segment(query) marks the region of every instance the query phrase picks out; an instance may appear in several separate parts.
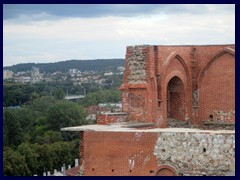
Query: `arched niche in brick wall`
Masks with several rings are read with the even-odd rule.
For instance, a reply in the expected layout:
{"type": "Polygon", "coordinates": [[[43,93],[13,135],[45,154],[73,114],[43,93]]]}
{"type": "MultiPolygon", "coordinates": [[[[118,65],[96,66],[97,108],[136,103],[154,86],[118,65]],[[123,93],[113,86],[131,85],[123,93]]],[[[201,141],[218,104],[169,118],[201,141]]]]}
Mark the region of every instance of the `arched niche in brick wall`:
{"type": "Polygon", "coordinates": [[[178,175],[176,169],[173,167],[169,165],[161,165],[158,167],[157,168],[155,172],[157,173],[154,175],[159,176],[176,176],[178,175]]]}
{"type": "Polygon", "coordinates": [[[170,82],[172,78],[177,77],[182,84],[183,85],[184,99],[182,102],[183,103],[183,107],[184,119],[180,119],[183,120],[189,119],[191,114],[189,113],[191,109],[190,108],[190,104],[189,88],[189,84],[187,81],[186,75],[183,72],[176,70],[168,74],[167,77],[163,78],[162,87],[162,100],[163,98],[162,105],[162,110],[163,122],[164,120],[162,127],[167,127],[167,115],[168,105],[167,101],[168,95],[168,88],[169,82],[170,82]]]}
{"type": "Polygon", "coordinates": [[[167,89],[167,117],[170,118],[182,121],[184,121],[185,113],[185,95],[184,86],[182,80],[176,76],[175,76],[168,82],[167,89]]]}
{"type": "Polygon", "coordinates": [[[163,118],[163,123],[161,127],[167,127],[167,92],[168,82],[175,76],[176,76],[181,79],[182,83],[183,82],[185,98],[184,96],[184,110],[183,108],[184,114],[184,121],[186,118],[189,119],[191,118],[191,106],[190,108],[191,102],[191,94],[190,89],[191,91],[191,85],[190,74],[186,63],[184,59],[175,51],[169,55],[163,63],[161,70],[162,71],[158,74],[162,77],[161,86],[161,98],[162,107],[161,114],[163,118]],[[178,68],[176,69],[172,67],[173,63],[178,65],[177,66],[178,68]]]}
{"type": "Polygon", "coordinates": [[[211,116],[214,121],[227,122],[235,122],[235,50],[228,48],[223,48],[216,53],[209,61],[205,67],[201,70],[198,79],[199,101],[199,107],[198,120],[203,121],[208,120],[211,116]]]}

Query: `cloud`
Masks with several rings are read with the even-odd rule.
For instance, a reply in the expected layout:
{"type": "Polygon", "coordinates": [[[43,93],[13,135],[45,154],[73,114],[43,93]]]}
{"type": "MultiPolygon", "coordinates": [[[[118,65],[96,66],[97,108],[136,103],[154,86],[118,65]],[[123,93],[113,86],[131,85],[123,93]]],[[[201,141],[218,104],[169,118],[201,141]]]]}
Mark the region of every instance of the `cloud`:
{"type": "Polygon", "coordinates": [[[177,14],[181,13],[188,14],[193,14],[218,13],[230,13],[234,10],[235,6],[232,4],[221,5],[217,5],[209,4],[210,5],[202,4],[140,4],[79,4],[25,4],[3,4],[3,16],[4,20],[15,20],[21,22],[24,16],[28,20],[43,20],[47,18],[54,19],[58,18],[75,17],[89,18],[94,17],[116,16],[123,17],[130,17],[144,15],[146,16],[154,14],[177,14]]]}
{"type": "MultiPolygon", "coordinates": [[[[182,5],[166,5],[149,10],[149,14],[140,11],[140,6],[135,12],[139,12],[139,15],[129,16],[118,16],[112,15],[96,17],[75,17],[59,18],[53,15],[43,12],[35,17],[31,17],[28,21],[23,21],[29,17],[25,15],[21,15],[17,18],[23,18],[20,24],[9,20],[4,20],[3,25],[3,46],[4,65],[9,65],[21,62],[52,62],[69,59],[85,59],[108,58],[124,58],[125,54],[126,46],[140,44],[172,45],[201,44],[218,44],[235,43],[235,12],[231,10],[233,6],[217,5],[188,5],[190,6],[182,5]],[[189,13],[195,9],[200,12],[189,13]],[[40,18],[34,21],[30,19],[35,19],[40,18]],[[204,8],[200,11],[203,6],[204,8]],[[159,8],[163,11],[158,10],[159,8]]],[[[129,5],[129,9],[137,7],[129,5]]],[[[117,9],[123,6],[118,5],[117,9]]]]}
{"type": "MultiPolygon", "coordinates": [[[[42,4],[36,5],[24,4],[18,5],[8,4],[3,6],[3,14],[4,20],[14,19],[18,18],[22,16],[27,16],[36,15],[47,14],[50,16],[62,18],[69,17],[80,17],[87,18],[92,17],[115,16],[134,16],[144,14],[152,13],[159,8],[155,5],[143,4],[136,5],[122,4],[115,5],[111,4],[94,4],[96,5],[88,4],[42,4]]],[[[165,7],[165,4],[160,6],[165,7]]]]}

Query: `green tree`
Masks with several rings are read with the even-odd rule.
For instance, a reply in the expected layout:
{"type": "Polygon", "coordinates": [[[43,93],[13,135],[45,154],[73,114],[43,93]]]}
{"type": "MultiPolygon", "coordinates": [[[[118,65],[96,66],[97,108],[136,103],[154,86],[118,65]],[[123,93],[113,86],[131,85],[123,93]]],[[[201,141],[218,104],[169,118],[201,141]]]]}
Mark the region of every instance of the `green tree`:
{"type": "MultiPolygon", "coordinates": [[[[79,105],[70,101],[64,100],[59,100],[49,108],[49,109],[46,116],[48,120],[48,123],[49,129],[56,131],[58,131],[62,128],[64,127],[75,126],[79,126],[87,123],[85,119],[86,117],[86,113],[84,109],[79,105]]],[[[62,137],[63,135],[64,140],[70,140],[77,136],[76,134],[72,133],[66,133],[62,132],[62,137]]]]}
{"type": "Polygon", "coordinates": [[[35,174],[37,173],[38,165],[38,161],[39,155],[36,150],[34,146],[33,146],[28,143],[21,143],[23,144],[19,145],[17,151],[25,158],[26,164],[27,164],[29,169],[31,173],[31,174],[35,174]]]}
{"type": "Polygon", "coordinates": [[[58,88],[55,92],[55,98],[59,100],[63,100],[65,96],[65,95],[64,91],[60,88],[58,88]]]}
{"type": "Polygon", "coordinates": [[[24,134],[28,134],[31,135],[31,133],[34,129],[35,123],[35,119],[31,110],[23,106],[20,108],[15,110],[16,118],[16,119],[19,123],[22,130],[24,134]]]}
{"type": "Polygon", "coordinates": [[[45,144],[41,145],[37,144],[33,144],[34,147],[39,156],[38,155],[37,161],[38,159],[38,167],[37,171],[38,175],[42,175],[45,168],[45,171],[51,171],[53,174],[53,170],[56,169],[60,170],[62,165],[64,164],[68,165],[69,164],[73,165],[74,163],[74,159],[79,157],[79,141],[78,139],[70,142],[64,142],[62,141],[49,144],[45,144]]]}
{"type": "Polygon", "coordinates": [[[99,103],[115,103],[121,101],[121,94],[120,90],[100,90],[93,93],[90,93],[86,95],[85,99],[79,101],[79,103],[83,104],[85,106],[97,105],[99,103]]]}
{"type": "Polygon", "coordinates": [[[4,146],[11,146],[15,147],[19,145],[21,143],[22,137],[22,130],[19,122],[16,117],[17,117],[16,112],[14,109],[4,109],[4,118],[3,116],[4,124],[3,122],[4,126],[4,146]]]}
{"type": "Polygon", "coordinates": [[[64,100],[60,101],[58,101],[54,104],[50,106],[47,112],[47,117],[49,125],[49,127],[53,130],[59,131],[60,129],[61,128],[71,126],[75,126],[84,124],[85,122],[86,113],[84,109],[79,105],[70,101],[64,100]]]}
{"type": "Polygon", "coordinates": [[[56,102],[55,98],[51,96],[44,96],[46,97],[41,97],[33,100],[32,102],[28,102],[26,105],[26,109],[27,108],[31,110],[34,117],[34,118],[38,118],[42,116],[46,116],[45,115],[49,107],[56,102]]]}
{"type": "Polygon", "coordinates": [[[7,176],[27,176],[32,175],[26,163],[24,156],[22,156],[19,152],[12,150],[14,149],[8,148],[4,148],[3,157],[4,171],[4,175],[7,176]]]}
{"type": "Polygon", "coordinates": [[[39,98],[39,94],[35,92],[34,92],[30,94],[29,100],[33,100],[39,98]]]}
{"type": "Polygon", "coordinates": [[[39,155],[38,160],[38,175],[42,175],[44,171],[45,169],[46,171],[44,172],[51,170],[52,172],[53,168],[53,156],[54,156],[56,155],[52,155],[50,151],[49,150],[49,146],[51,145],[47,144],[39,145],[38,144],[34,144],[35,148],[39,155]]]}
{"type": "Polygon", "coordinates": [[[36,138],[36,142],[39,144],[53,143],[55,142],[62,141],[63,139],[62,135],[60,131],[54,131],[50,130],[46,132],[42,135],[44,136],[37,136],[36,138]]]}

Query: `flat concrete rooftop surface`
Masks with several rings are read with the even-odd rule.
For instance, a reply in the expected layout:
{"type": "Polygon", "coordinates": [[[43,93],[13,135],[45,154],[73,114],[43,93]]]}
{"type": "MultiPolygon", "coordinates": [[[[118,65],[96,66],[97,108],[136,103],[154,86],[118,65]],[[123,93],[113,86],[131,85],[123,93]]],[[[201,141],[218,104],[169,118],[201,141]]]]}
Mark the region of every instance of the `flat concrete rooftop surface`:
{"type": "Polygon", "coordinates": [[[235,134],[235,130],[205,130],[186,128],[151,128],[147,129],[135,128],[131,128],[134,126],[126,126],[126,124],[122,123],[115,123],[117,124],[102,125],[98,125],[96,124],[92,125],[88,125],[71,127],[61,128],[61,131],[86,131],[111,132],[194,132],[203,133],[222,134],[235,134]]]}

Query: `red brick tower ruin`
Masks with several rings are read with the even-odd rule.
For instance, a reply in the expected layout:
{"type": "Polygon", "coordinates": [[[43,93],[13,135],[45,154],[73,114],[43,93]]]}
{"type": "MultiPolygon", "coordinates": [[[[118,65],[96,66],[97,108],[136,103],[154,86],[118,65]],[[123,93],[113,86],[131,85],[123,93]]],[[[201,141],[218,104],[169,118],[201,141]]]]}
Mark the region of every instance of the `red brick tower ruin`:
{"type": "Polygon", "coordinates": [[[230,122],[235,123],[235,45],[212,45],[160,46],[156,46],[142,45],[140,46],[131,46],[127,47],[126,58],[126,66],[123,79],[123,84],[120,88],[122,93],[123,112],[129,113],[128,120],[149,123],[155,123],[156,127],[164,128],[167,127],[168,118],[172,118],[181,121],[187,121],[191,124],[200,124],[205,120],[211,118],[215,121],[230,122]]]}

